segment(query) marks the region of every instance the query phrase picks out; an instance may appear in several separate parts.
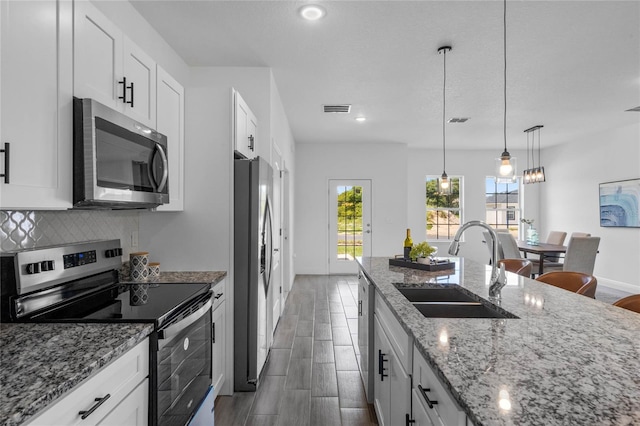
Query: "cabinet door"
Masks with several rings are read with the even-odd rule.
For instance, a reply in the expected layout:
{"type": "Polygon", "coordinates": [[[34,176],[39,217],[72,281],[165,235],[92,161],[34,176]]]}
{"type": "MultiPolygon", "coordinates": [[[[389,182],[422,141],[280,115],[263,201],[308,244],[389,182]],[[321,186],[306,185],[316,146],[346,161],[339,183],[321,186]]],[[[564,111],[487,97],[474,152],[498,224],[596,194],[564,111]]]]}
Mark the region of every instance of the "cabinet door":
{"type": "Polygon", "coordinates": [[[374,315],[374,369],[374,406],[380,425],[391,425],[390,420],[390,404],[391,398],[390,394],[391,388],[389,374],[389,361],[391,349],[390,343],[376,315],[374,315]]]}
{"type": "Polygon", "coordinates": [[[213,312],[213,335],[214,337],[212,355],[212,382],[214,395],[214,399],[220,392],[225,379],[225,370],[226,366],[225,355],[225,348],[226,330],[226,303],[224,300],[213,312]]]}
{"type": "Polygon", "coordinates": [[[72,207],[71,159],[72,160],[72,34],[70,22],[72,15],[72,4],[67,1],[1,1],[0,5],[1,49],[1,64],[0,149],[5,149],[5,143],[9,143],[9,153],[0,153],[0,173],[8,175],[8,184],[6,178],[0,178],[0,209],[60,209],[72,207]]]}
{"type": "Polygon", "coordinates": [[[149,380],[146,379],[117,406],[101,420],[96,423],[100,426],[120,426],[124,425],[131,426],[146,426],[148,423],[148,403],[149,389],[148,384],[149,380]]]}
{"type": "Polygon", "coordinates": [[[87,0],[75,1],[74,24],[74,96],[81,98],[91,98],[114,109],[122,110],[123,101],[118,98],[124,95],[124,84],[122,84],[123,57],[122,52],[123,36],[121,30],[110,21],[87,0]]]}
{"type": "Polygon", "coordinates": [[[257,119],[247,104],[238,92],[234,90],[234,114],[235,126],[234,149],[245,157],[250,159],[256,157],[257,123],[257,119]]]}
{"type": "Polygon", "coordinates": [[[412,400],[413,414],[412,418],[414,421],[413,426],[433,426],[433,424],[427,413],[427,408],[421,399],[423,397],[418,394],[418,389],[413,389],[411,393],[412,400]]]}
{"type": "Polygon", "coordinates": [[[152,126],[159,132],[167,136],[167,153],[169,165],[169,203],[158,207],[157,211],[183,211],[184,205],[184,88],[158,65],[157,70],[157,116],[157,123],[152,126]]]}
{"type": "Polygon", "coordinates": [[[411,379],[409,375],[404,369],[400,360],[392,348],[389,352],[389,362],[390,396],[390,415],[389,413],[390,424],[396,425],[400,425],[404,424],[407,414],[411,415],[411,379]]]}
{"type": "Polygon", "coordinates": [[[371,289],[369,283],[360,271],[358,286],[358,332],[357,339],[359,366],[368,401],[372,403],[373,385],[370,378],[372,377],[370,370],[373,366],[371,364],[371,339],[374,337],[370,335],[370,329],[373,312],[370,308],[370,295],[371,289]]]}
{"type": "Polygon", "coordinates": [[[123,74],[126,78],[127,103],[124,104],[124,113],[134,119],[152,128],[156,127],[156,64],[151,58],[126,36],[123,36],[123,74]]]}

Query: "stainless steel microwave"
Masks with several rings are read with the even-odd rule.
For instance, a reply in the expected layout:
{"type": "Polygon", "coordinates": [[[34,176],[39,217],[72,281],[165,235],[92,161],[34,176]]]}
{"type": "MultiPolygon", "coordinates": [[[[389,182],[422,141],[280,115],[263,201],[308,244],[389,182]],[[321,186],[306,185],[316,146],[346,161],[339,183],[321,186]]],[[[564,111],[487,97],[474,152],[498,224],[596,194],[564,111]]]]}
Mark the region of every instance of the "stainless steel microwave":
{"type": "Polygon", "coordinates": [[[114,110],[91,99],[74,98],[73,189],[73,198],[74,208],[104,208],[108,209],[153,208],[169,202],[168,177],[167,137],[114,110]]]}

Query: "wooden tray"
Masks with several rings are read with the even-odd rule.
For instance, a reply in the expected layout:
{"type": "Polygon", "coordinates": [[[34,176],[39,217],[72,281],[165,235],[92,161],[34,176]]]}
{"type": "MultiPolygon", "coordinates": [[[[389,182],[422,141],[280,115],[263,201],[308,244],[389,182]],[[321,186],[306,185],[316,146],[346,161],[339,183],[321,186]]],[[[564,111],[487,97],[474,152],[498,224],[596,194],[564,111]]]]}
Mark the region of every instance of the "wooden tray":
{"type": "Polygon", "coordinates": [[[396,258],[394,259],[389,259],[389,266],[395,266],[404,267],[423,270],[428,271],[437,271],[455,268],[455,263],[447,261],[442,262],[434,264],[427,264],[419,263],[408,260],[401,258],[396,258]]]}

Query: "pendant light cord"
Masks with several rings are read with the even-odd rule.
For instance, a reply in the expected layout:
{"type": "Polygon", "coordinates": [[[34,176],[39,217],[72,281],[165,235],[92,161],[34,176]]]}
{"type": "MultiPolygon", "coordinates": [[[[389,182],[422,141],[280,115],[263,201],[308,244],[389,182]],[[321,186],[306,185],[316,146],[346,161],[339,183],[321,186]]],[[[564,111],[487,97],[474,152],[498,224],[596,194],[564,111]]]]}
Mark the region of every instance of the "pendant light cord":
{"type": "Polygon", "coordinates": [[[443,52],[444,57],[443,78],[443,122],[442,120],[443,126],[443,173],[447,172],[446,171],[446,150],[445,146],[446,134],[445,128],[446,128],[445,124],[446,120],[446,98],[445,94],[446,82],[446,56],[447,50],[446,52],[446,48],[443,52]]]}
{"type": "Polygon", "coordinates": [[[507,105],[507,87],[506,89],[507,81],[507,37],[506,32],[507,34],[506,25],[507,27],[506,18],[506,5],[507,1],[505,0],[504,1],[503,26],[504,34],[503,40],[504,42],[503,49],[504,47],[504,108],[503,125],[504,147],[504,151],[507,152],[507,144],[506,127],[507,105]]]}

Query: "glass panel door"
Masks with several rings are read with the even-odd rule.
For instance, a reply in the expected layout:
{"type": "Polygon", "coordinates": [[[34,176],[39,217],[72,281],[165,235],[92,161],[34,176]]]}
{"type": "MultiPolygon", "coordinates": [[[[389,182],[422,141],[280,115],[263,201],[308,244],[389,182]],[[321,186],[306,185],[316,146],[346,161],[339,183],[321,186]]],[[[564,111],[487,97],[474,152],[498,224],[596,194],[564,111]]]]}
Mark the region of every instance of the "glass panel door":
{"type": "Polygon", "coordinates": [[[329,180],[329,274],[357,274],[356,257],[371,256],[371,238],[372,234],[371,217],[371,180],[329,180]]]}

